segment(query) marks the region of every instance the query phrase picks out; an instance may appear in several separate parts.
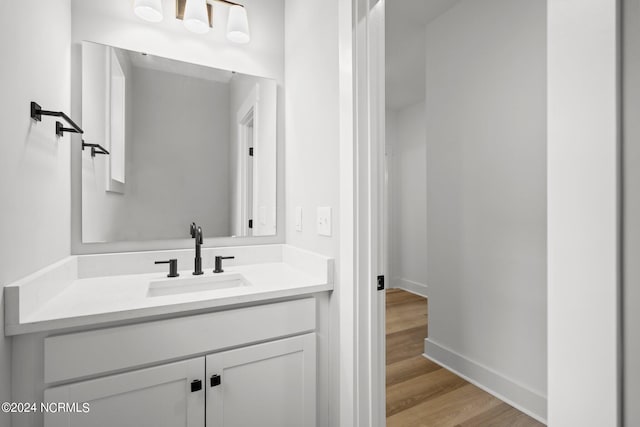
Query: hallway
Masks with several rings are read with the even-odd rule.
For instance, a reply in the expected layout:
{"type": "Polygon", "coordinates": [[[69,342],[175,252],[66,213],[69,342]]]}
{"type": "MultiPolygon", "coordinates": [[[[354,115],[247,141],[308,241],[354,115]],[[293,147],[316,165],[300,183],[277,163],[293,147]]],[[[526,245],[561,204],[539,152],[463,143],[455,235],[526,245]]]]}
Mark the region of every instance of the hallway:
{"type": "Polygon", "coordinates": [[[386,382],[386,397],[387,426],[392,427],[478,427],[482,426],[503,427],[527,427],[544,425],[436,364],[423,357],[424,339],[427,335],[427,300],[423,298],[399,289],[388,289],[386,295],[386,337],[387,341],[386,360],[387,365],[386,382]]]}

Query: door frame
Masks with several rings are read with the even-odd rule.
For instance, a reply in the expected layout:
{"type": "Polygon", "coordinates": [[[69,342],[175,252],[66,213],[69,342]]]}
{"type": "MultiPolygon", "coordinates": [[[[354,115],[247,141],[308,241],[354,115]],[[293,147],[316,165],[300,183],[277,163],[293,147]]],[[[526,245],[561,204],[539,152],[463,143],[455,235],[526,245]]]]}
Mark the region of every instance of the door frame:
{"type": "Polygon", "coordinates": [[[548,422],[554,426],[580,425],[585,426],[621,426],[621,301],[621,212],[620,63],[620,0],[548,0],[548,151],[547,155],[548,199],[548,297],[548,422]],[[597,367],[586,374],[584,367],[597,367]]]}
{"type": "Polygon", "coordinates": [[[385,293],[377,289],[378,276],[385,274],[384,229],[384,193],[385,99],[384,34],[385,0],[344,0],[339,2],[340,135],[340,260],[338,297],[340,321],[339,342],[340,351],[339,362],[341,369],[339,381],[340,395],[338,418],[340,426],[382,426],[386,425],[385,360],[385,293]]]}
{"type": "Polygon", "coordinates": [[[257,142],[258,128],[259,100],[259,87],[256,83],[236,113],[237,138],[238,138],[236,150],[238,154],[236,159],[237,177],[237,193],[239,196],[237,203],[239,227],[237,227],[240,236],[252,236],[253,230],[248,228],[249,220],[254,219],[254,229],[257,204],[255,194],[258,184],[256,180],[257,172],[257,165],[254,157],[249,158],[249,139],[251,140],[251,146],[255,147],[257,142]],[[251,163],[252,176],[248,178],[249,163],[251,163]],[[251,196],[251,203],[248,202],[249,190],[253,193],[251,196]],[[251,139],[249,137],[248,132],[251,132],[251,139]],[[251,128],[247,125],[252,122],[251,128]],[[251,182],[247,182],[250,178],[251,182]]]}

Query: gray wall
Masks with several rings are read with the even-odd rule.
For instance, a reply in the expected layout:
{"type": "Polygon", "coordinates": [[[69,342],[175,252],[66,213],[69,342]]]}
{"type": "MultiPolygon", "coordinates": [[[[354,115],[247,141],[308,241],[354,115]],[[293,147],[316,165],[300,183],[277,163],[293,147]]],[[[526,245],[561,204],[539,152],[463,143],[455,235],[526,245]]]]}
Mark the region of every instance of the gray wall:
{"type": "MultiPolygon", "coordinates": [[[[229,118],[229,84],[183,76],[177,74],[136,67],[125,67],[127,82],[127,101],[126,182],[122,193],[105,192],[107,156],[91,157],[88,152],[83,154],[82,189],[83,219],[83,241],[90,242],[139,241],[188,237],[188,226],[193,220],[202,227],[206,237],[230,235],[229,118]]],[[[106,101],[98,99],[94,104],[103,105],[106,101]]]]}
{"type": "MultiPolygon", "coordinates": [[[[4,58],[0,71],[0,80],[3,84],[2,99],[0,103],[0,115],[3,125],[0,147],[0,244],[0,287],[69,255],[70,216],[69,163],[70,137],[55,138],[55,118],[45,117],[41,123],[32,122],[29,116],[29,101],[38,101],[44,109],[70,111],[70,11],[69,0],[38,1],[34,0],[13,1],[1,0],[0,5],[0,56],[4,58]]],[[[10,382],[21,378],[10,378],[11,340],[0,334],[0,401],[11,401],[10,382]]],[[[0,412],[0,425],[8,427],[10,416],[0,412]]],[[[0,330],[4,330],[3,302],[0,295],[0,330]]]]}
{"type": "Polygon", "coordinates": [[[427,274],[424,256],[426,252],[426,211],[427,207],[426,180],[426,146],[425,105],[424,101],[398,110],[387,110],[387,158],[389,193],[389,238],[390,246],[389,255],[391,286],[405,289],[427,296],[427,274]]]}
{"type": "Polygon", "coordinates": [[[638,118],[640,114],[640,0],[624,0],[623,5],[624,11],[623,32],[623,74],[624,95],[623,100],[623,145],[624,161],[623,165],[624,211],[623,233],[624,255],[623,285],[624,337],[624,426],[640,425],[640,353],[640,309],[640,261],[640,188],[640,122],[638,118]]]}
{"type": "Polygon", "coordinates": [[[541,417],[545,417],[547,336],[546,327],[546,2],[541,0],[463,0],[427,26],[426,126],[427,130],[427,271],[429,290],[429,340],[447,349],[450,357],[469,361],[476,368],[487,368],[516,388],[520,387],[540,397],[520,403],[541,417]]]}
{"type": "Polygon", "coordinates": [[[202,226],[205,236],[230,236],[229,133],[229,84],[185,77],[174,74],[133,67],[133,131],[130,156],[127,160],[125,202],[125,215],[118,228],[117,240],[143,240],[180,238],[188,235],[188,225],[193,221],[202,226]]]}

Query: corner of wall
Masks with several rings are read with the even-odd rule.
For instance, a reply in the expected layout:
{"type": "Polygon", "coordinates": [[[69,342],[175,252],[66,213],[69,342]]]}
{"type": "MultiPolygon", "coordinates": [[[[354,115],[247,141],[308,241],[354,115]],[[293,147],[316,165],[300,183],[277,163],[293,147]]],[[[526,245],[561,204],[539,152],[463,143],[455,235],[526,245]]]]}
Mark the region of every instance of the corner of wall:
{"type": "MultiPolygon", "coordinates": [[[[5,285],[70,254],[70,221],[69,158],[72,142],[70,137],[56,138],[53,118],[47,117],[37,123],[31,120],[28,113],[29,102],[36,101],[45,109],[69,112],[71,11],[69,0],[55,0],[44,2],[36,0],[24,0],[17,2],[3,2],[0,17],[0,56],[11,59],[0,67],[0,80],[6,84],[0,109],[0,113],[11,125],[3,131],[0,160],[0,193],[2,197],[2,223],[0,227],[0,257],[4,260],[0,275],[0,284],[5,285]]],[[[12,340],[3,336],[0,340],[0,401],[11,402],[11,364],[12,340]]],[[[10,426],[10,413],[0,413],[0,425],[10,426]]],[[[4,330],[3,299],[0,295],[0,327],[4,330]]]]}

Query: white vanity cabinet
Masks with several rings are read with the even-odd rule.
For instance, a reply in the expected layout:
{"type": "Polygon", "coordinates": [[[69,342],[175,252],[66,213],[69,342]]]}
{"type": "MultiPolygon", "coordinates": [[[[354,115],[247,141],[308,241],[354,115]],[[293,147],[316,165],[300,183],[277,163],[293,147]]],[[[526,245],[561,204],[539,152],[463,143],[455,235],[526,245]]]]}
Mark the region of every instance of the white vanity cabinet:
{"type": "Polygon", "coordinates": [[[77,403],[77,410],[45,413],[44,422],[45,427],[106,427],[110,426],[127,427],[203,427],[205,414],[204,410],[205,394],[203,379],[205,359],[201,357],[188,360],[82,382],[51,388],[45,391],[45,402],[49,405],[60,403],[77,403]],[[191,383],[200,380],[200,390],[191,392],[191,383]],[[88,412],[82,412],[84,402],[88,403],[88,412]]]}
{"type": "Polygon", "coordinates": [[[279,427],[314,426],[316,417],[316,353],[315,333],[236,349],[187,360],[52,388],[45,391],[45,403],[54,405],[60,402],[76,404],[75,410],[45,414],[45,427],[205,427],[242,427],[246,426],[279,427]]]}
{"type": "Polygon", "coordinates": [[[241,308],[219,312],[49,337],[45,339],[44,383],[62,384],[44,389],[45,403],[77,403],[77,411],[44,414],[44,427],[182,427],[289,427],[311,427],[317,425],[315,298],[296,300],[241,308]],[[89,404],[87,413],[82,412],[84,402],[89,404]]]}
{"type": "Polygon", "coordinates": [[[215,256],[234,255],[237,262],[230,263],[223,274],[210,273],[212,266],[194,282],[189,271],[168,283],[165,271],[149,267],[157,260],[178,259],[182,266],[192,262],[192,251],[179,250],[85,255],[73,255],[4,287],[5,335],[12,339],[12,401],[39,409],[10,414],[12,427],[90,426],[263,426],[328,427],[331,423],[330,382],[331,292],[333,288],[333,259],[287,245],[255,245],[242,247],[202,249],[203,257],[213,263],[215,256]],[[56,415],[38,408],[43,402],[66,405],[56,415]],[[89,402],[88,415],[74,405],[89,402]],[[201,381],[202,389],[191,391],[192,381],[201,381]],[[211,376],[218,375],[221,383],[211,386],[211,376]]]}
{"type": "Polygon", "coordinates": [[[206,405],[206,427],[242,427],[249,426],[272,427],[299,427],[314,426],[316,418],[316,350],[315,333],[306,335],[214,354],[206,356],[207,382],[206,405]]]}

